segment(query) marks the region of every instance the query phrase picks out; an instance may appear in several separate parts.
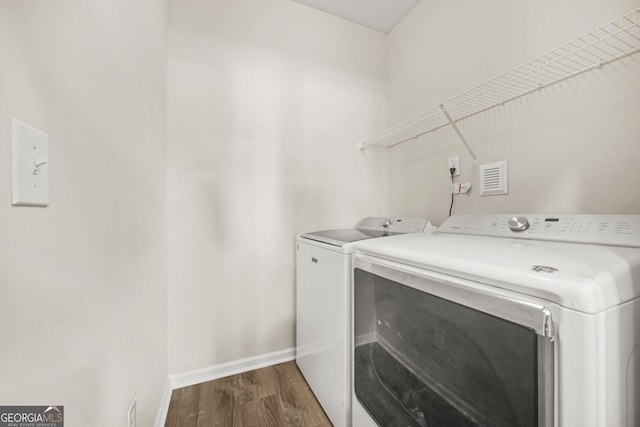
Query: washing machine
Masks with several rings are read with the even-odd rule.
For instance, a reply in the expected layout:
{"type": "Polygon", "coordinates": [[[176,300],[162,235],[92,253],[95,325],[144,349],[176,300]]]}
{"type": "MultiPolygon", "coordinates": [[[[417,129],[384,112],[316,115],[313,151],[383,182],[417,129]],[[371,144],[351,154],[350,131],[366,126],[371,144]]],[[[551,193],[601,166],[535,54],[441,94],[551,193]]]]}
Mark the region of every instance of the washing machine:
{"type": "Polygon", "coordinates": [[[352,350],[353,394],[353,427],[513,426],[528,427],[640,427],[640,215],[529,215],[462,215],[448,218],[433,236],[409,235],[357,243],[353,252],[354,276],[352,350]]]}
{"type": "Polygon", "coordinates": [[[296,289],[296,363],[329,418],[336,427],[349,426],[351,421],[350,358],[351,278],[352,274],[351,254],[354,242],[400,234],[429,232],[434,229],[426,219],[369,217],[362,220],[355,228],[327,230],[301,234],[297,238],[296,289]]]}

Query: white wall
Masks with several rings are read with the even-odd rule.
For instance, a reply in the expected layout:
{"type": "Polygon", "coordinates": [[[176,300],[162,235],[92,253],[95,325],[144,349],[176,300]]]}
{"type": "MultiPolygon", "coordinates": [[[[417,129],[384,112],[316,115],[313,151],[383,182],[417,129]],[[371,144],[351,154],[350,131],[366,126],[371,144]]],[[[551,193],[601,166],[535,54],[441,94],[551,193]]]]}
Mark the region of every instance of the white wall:
{"type": "Polygon", "coordinates": [[[129,399],[138,394],[138,425],[151,425],[167,370],[177,373],[295,346],[294,240],[296,232],[354,224],[363,215],[426,215],[439,224],[446,216],[449,200],[446,158],[460,155],[464,180],[475,184],[470,196],[457,196],[456,213],[502,211],[640,213],[638,190],[623,186],[639,181],[640,89],[640,59],[635,56],[477,116],[460,124],[482,163],[509,160],[510,195],[479,198],[478,174],[451,128],[435,132],[383,154],[357,151],[357,142],[391,124],[437,104],[637,6],[637,1],[553,2],[530,4],[497,0],[479,3],[439,0],[421,2],[388,37],[287,0],[170,0],[168,63],[165,59],[166,6],[162,0],[66,1],[47,2],[0,0],[0,169],[2,173],[0,215],[0,377],[0,401],[21,404],[64,404],[69,425],[124,425],[129,399]],[[51,134],[51,205],[46,208],[10,207],[10,116],[27,122],[51,134]],[[165,146],[165,105],[169,111],[165,146]]]}
{"type": "Polygon", "coordinates": [[[26,1],[0,0],[0,219],[0,403],[22,405],[65,405],[66,426],[124,426],[131,397],[137,394],[139,426],[149,426],[153,422],[167,374],[167,358],[165,138],[165,52],[166,6],[162,0],[92,0],[26,1]],[[45,208],[11,207],[11,160],[10,119],[12,115],[50,134],[50,159],[51,205],[45,208]]]}
{"type": "MultiPolygon", "coordinates": [[[[640,192],[634,186],[640,179],[636,159],[640,157],[640,56],[636,55],[519,99],[459,123],[461,130],[478,156],[479,165],[507,159],[509,168],[509,196],[479,197],[479,168],[471,166],[471,159],[451,127],[428,134],[389,151],[390,212],[406,215],[427,215],[437,225],[447,217],[450,200],[447,158],[460,155],[462,174],[456,182],[473,182],[470,195],[456,196],[455,213],[523,212],[588,213],[640,213],[640,192]]],[[[433,107],[475,86],[638,7],[638,2],[630,0],[601,0],[585,3],[577,0],[530,2],[499,0],[476,2],[432,0],[421,2],[389,37],[389,99],[391,124],[433,107]]]]}
{"type": "Polygon", "coordinates": [[[295,234],[324,227],[349,226],[365,215],[386,214],[386,179],[383,155],[359,152],[357,142],[386,124],[386,36],[288,0],[176,0],[170,2],[168,80],[169,372],[176,373],[295,347],[295,234]]]}

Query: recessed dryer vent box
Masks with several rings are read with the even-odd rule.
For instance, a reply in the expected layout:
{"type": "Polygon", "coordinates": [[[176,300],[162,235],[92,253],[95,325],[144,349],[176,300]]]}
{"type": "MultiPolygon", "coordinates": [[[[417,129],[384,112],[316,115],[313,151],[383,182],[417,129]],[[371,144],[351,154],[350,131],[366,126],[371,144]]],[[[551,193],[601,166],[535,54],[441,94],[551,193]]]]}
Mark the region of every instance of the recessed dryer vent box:
{"type": "Polygon", "coordinates": [[[489,164],[480,165],[480,196],[503,195],[508,194],[508,184],[507,161],[501,161],[489,164]]]}

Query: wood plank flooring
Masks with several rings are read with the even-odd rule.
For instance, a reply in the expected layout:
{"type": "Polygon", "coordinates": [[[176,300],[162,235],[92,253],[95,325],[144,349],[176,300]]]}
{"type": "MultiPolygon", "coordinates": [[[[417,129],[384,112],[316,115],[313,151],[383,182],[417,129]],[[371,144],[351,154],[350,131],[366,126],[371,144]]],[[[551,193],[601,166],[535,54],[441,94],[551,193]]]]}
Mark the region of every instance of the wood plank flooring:
{"type": "Polygon", "coordinates": [[[316,427],[331,427],[332,425],[316,399],[294,361],[288,362],[196,385],[174,390],[172,394],[165,427],[278,427],[293,426],[316,427]]]}

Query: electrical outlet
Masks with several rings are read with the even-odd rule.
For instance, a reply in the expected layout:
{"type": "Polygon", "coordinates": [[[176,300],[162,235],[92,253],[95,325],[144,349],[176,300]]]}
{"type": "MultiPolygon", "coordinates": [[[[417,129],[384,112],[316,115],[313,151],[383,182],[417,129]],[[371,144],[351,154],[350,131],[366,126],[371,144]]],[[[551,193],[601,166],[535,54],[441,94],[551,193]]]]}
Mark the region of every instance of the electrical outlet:
{"type": "Polygon", "coordinates": [[[128,427],[136,427],[137,404],[137,399],[135,394],[134,396],[128,410],[128,427]]]}
{"type": "MultiPolygon", "coordinates": [[[[455,172],[454,172],[453,176],[460,176],[460,158],[457,156],[448,159],[448,170],[452,168],[455,168],[455,172]]],[[[451,176],[450,172],[448,175],[451,176]]]]}

